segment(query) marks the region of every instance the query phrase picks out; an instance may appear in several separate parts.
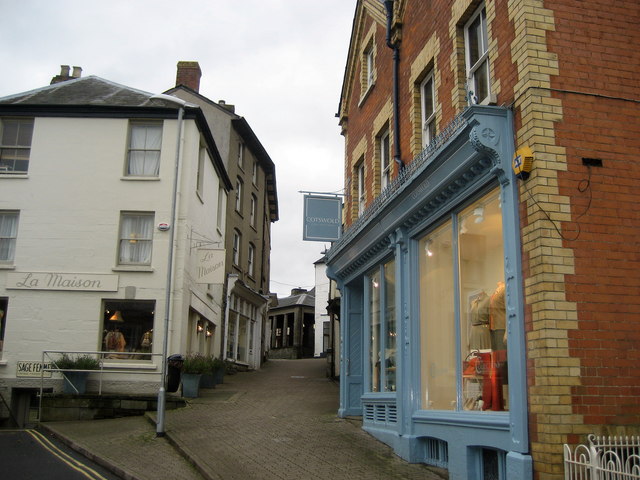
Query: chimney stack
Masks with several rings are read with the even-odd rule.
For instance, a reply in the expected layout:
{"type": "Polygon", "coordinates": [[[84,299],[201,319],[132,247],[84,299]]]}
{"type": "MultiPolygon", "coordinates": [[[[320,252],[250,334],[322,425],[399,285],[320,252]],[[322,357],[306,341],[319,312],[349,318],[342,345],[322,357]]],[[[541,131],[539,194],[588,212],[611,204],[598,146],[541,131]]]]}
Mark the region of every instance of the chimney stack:
{"type": "Polygon", "coordinates": [[[70,67],[67,65],[61,65],[61,71],[59,75],[53,77],[50,84],[54,84],[74,79],[80,78],[81,76],[82,68],[78,66],[73,66],[73,72],[70,76],[70,67]]]}
{"type": "Polygon", "coordinates": [[[202,74],[198,62],[194,61],[180,61],[177,65],[176,87],[182,85],[189,88],[195,92],[199,92],[200,79],[202,74]]]}

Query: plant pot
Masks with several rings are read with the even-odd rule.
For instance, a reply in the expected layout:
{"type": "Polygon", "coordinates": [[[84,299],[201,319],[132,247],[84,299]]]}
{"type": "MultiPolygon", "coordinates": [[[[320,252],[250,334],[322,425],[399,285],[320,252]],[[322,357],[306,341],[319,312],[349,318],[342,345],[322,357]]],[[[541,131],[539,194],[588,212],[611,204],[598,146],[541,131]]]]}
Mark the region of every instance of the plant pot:
{"type": "Polygon", "coordinates": [[[201,376],[200,383],[200,388],[212,389],[216,386],[214,375],[210,373],[211,374],[204,374],[201,376]]]}
{"type": "Polygon", "coordinates": [[[88,374],[88,372],[65,372],[63,379],[63,392],[66,394],[76,394],[80,395],[86,393],[86,389],[88,374]]]}
{"type": "Polygon", "coordinates": [[[216,369],[213,374],[214,380],[216,384],[223,384],[224,377],[225,371],[224,366],[220,368],[216,369]]]}
{"type": "Polygon", "coordinates": [[[182,373],[182,396],[188,398],[194,398],[198,397],[200,382],[201,378],[201,374],[182,373]]]}

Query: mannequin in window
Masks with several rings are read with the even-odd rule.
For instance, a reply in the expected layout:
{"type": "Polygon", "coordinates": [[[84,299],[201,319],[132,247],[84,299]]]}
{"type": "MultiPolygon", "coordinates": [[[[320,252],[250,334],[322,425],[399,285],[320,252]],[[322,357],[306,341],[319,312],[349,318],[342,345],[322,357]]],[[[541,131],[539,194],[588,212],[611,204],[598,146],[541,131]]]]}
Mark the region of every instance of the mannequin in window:
{"type": "Polygon", "coordinates": [[[469,350],[486,350],[491,348],[491,340],[489,327],[490,319],[490,298],[483,290],[471,300],[469,313],[470,317],[469,350]]]}
{"type": "Polygon", "coordinates": [[[494,350],[506,350],[506,322],[505,285],[503,281],[498,281],[496,289],[492,295],[490,301],[490,320],[491,342],[491,348],[494,350]]]}
{"type": "MultiPolygon", "coordinates": [[[[124,335],[118,329],[117,327],[112,330],[107,332],[104,339],[104,347],[106,351],[124,352],[126,345],[126,341],[124,335]]],[[[108,355],[107,358],[121,358],[117,355],[108,355]]]]}

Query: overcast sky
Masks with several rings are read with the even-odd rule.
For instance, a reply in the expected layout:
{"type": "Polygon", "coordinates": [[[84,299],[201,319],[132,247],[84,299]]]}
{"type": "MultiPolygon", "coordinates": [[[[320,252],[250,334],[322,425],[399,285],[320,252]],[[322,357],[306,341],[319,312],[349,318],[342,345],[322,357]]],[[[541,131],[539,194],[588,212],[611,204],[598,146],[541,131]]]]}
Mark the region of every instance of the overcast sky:
{"type": "Polygon", "coordinates": [[[292,287],[314,287],[314,263],[329,244],[302,241],[302,218],[303,196],[298,191],[331,192],[342,191],[344,142],[336,119],[356,0],[184,0],[180,2],[161,0],[120,0],[98,1],[76,0],[0,0],[0,97],[49,85],[51,78],[60,73],[60,65],[81,66],[84,76],[95,75],[127,86],[154,93],[162,92],[174,86],[177,61],[198,61],[202,70],[200,93],[214,101],[223,100],[236,106],[236,113],[245,117],[275,163],[280,220],[272,225],[271,290],[281,297],[289,294],[292,287]]]}

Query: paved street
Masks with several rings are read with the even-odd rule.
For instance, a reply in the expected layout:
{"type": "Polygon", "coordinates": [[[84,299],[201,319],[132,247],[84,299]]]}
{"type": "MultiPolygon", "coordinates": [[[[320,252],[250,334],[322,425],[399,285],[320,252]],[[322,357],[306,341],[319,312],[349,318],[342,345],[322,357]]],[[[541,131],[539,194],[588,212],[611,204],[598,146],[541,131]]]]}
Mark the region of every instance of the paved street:
{"type": "Polygon", "coordinates": [[[166,438],[155,438],[152,420],[154,416],[84,422],[50,423],[46,426],[99,462],[110,465],[124,478],[135,480],[182,479],[260,480],[391,479],[442,479],[441,474],[423,465],[411,465],[396,457],[389,448],[362,431],[358,422],[337,418],[338,386],[325,377],[325,359],[271,360],[259,371],[225,376],[225,383],[212,390],[201,390],[202,397],[189,401],[187,408],[166,412],[166,438]]]}

